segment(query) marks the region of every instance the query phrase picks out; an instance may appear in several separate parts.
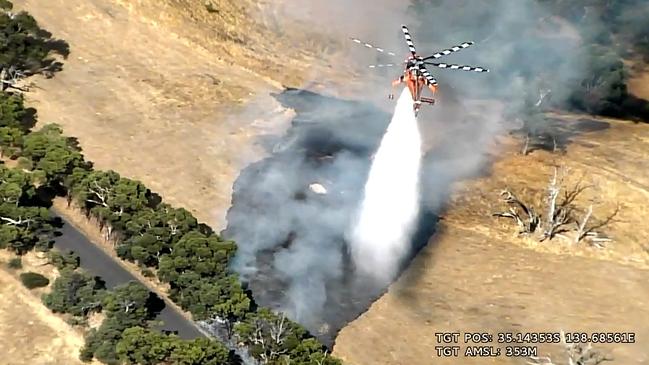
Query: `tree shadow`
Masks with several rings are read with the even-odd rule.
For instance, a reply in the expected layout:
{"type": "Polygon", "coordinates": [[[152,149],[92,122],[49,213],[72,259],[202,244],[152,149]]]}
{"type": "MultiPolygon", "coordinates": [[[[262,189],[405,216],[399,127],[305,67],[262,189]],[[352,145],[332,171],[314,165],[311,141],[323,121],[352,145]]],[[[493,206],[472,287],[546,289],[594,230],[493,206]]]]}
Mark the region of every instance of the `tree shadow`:
{"type": "Polygon", "coordinates": [[[77,137],[65,137],[66,143],[67,146],[73,149],[78,152],[82,152],[82,149],[79,141],[77,137]]]}
{"type": "Polygon", "coordinates": [[[55,73],[61,72],[63,69],[63,64],[62,62],[53,59],[45,61],[44,60],[42,67],[41,72],[45,77],[49,79],[53,77],[55,73]]]}
{"type": "Polygon", "coordinates": [[[43,29],[39,29],[35,37],[31,37],[31,41],[35,44],[39,45],[46,55],[44,59],[40,60],[37,65],[32,65],[32,75],[34,72],[34,67],[37,71],[35,73],[39,73],[43,75],[47,78],[52,78],[54,74],[63,70],[63,64],[59,59],[59,57],[66,61],[70,54],[70,48],[69,43],[62,39],[52,38],[52,33],[43,29]]]}
{"type": "Polygon", "coordinates": [[[645,123],[649,123],[649,101],[631,94],[628,94],[622,104],[621,108],[623,112],[623,117],[627,118],[631,120],[636,123],[644,122],[645,123]]]}
{"type": "MultiPolygon", "coordinates": [[[[54,216],[52,220],[52,223],[51,223],[53,227],[59,229],[63,228],[64,224],[65,224],[62,218],[58,216],[54,216]]],[[[60,234],[59,235],[60,237],[60,234]]]]}
{"type": "Polygon", "coordinates": [[[162,196],[157,193],[150,191],[148,192],[147,201],[148,199],[147,204],[150,208],[154,209],[159,206],[162,202],[163,201],[162,196]]]}
{"type": "Polygon", "coordinates": [[[37,119],[37,111],[34,107],[29,107],[24,109],[24,114],[20,121],[21,127],[24,131],[26,131],[30,130],[36,125],[37,119]]]}
{"type": "MultiPolygon", "coordinates": [[[[70,48],[69,44],[65,41],[61,39],[48,39],[45,43],[45,48],[48,52],[57,54],[61,56],[65,59],[67,59],[70,53],[70,48]]],[[[48,38],[51,38],[51,33],[50,35],[48,38]]]]}
{"type": "Polygon", "coordinates": [[[96,290],[106,290],[107,288],[106,281],[104,280],[99,276],[95,276],[93,277],[94,281],[94,287],[92,287],[96,290]]]}
{"type": "Polygon", "coordinates": [[[57,196],[57,192],[49,186],[45,185],[41,185],[36,188],[36,192],[35,199],[32,204],[50,209],[53,205],[53,199],[57,196]]]}
{"type": "Polygon", "coordinates": [[[149,314],[150,314],[152,318],[158,316],[166,306],[165,302],[156,294],[152,292],[149,292],[149,296],[146,301],[145,305],[149,314]]]}
{"type": "Polygon", "coordinates": [[[586,133],[598,132],[610,128],[609,123],[591,118],[581,118],[576,121],[568,121],[564,119],[556,118],[547,118],[544,123],[534,125],[526,123],[519,129],[509,133],[522,139],[527,148],[523,147],[523,152],[529,154],[536,150],[542,150],[550,152],[554,152],[565,153],[569,145],[573,142],[575,138],[586,133]]]}

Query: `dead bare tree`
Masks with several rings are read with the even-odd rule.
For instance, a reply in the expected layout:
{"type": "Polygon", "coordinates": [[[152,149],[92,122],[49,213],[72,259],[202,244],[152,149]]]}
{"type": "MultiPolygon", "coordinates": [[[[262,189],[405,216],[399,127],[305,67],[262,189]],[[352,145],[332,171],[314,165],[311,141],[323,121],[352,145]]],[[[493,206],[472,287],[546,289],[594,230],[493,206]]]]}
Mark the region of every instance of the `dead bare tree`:
{"type": "Polygon", "coordinates": [[[528,154],[529,150],[529,144],[531,137],[531,133],[529,132],[527,132],[525,137],[525,141],[523,147],[521,151],[521,154],[525,156],[528,154]]]}
{"type": "Polygon", "coordinates": [[[7,217],[0,217],[0,220],[4,221],[6,225],[15,226],[19,226],[26,225],[29,227],[30,223],[34,222],[34,219],[23,219],[22,217],[18,217],[18,220],[7,217]]]}
{"type": "Polygon", "coordinates": [[[259,319],[254,322],[254,332],[249,338],[250,342],[261,347],[263,351],[260,355],[262,362],[266,364],[278,359],[288,351],[283,345],[286,337],[287,324],[285,314],[282,314],[273,320],[259,319]]]}
{"type": "Polygon", "coordinates": [[[534,103],[535,107],[540,107],[546,97],[547,96],[551,93],[551,89],[540,89],[539,92],[539,98],[535,104],[534,103]]]}
{"type": "MultiPolygon", "coordinates": [[[[543,112],[544,107],[543,105],[546,100],[551,94],[551,89],[540,86],[538,89],[538,97],[534,101],[534,96],[530,95],[525,107],[522,111],[518,112],[522,115],[515,119],[519,121],[523,121],[523,129],[525,133],[524,143],[520,153],[523,155],[527,155],[530,151],[530,143],[533,138],[539,138],[541,137],[535,130],[539,128],[539,124],[542,123],[545,118],[543,112]]],[[[552,135],[553,145],[553,152],[556,152],[556,138],[552,135]]]]}
{"type": "MultiPolygon", "coordinates": [[[[591,343],[566,343],[565,334],[561,330],[561,342],[564,346],[567,357],[566,365],[597,365],[602,363],[605,361],[612,361],[613,359],[596,350],[594,350],[591,343]]],[[[542,357],[532,356],[525,364],[534,365],[560,365],[554,362],[549,356],[542,357]]]]}
{"type": "Polygon", "coordinates": [[[610,224],[619,211],[619,207],[605,219],[595,224],[588,224],[593,218],[593,205],[591,204],[581,219],[577,219],[576,214],[577,209],[575,201],[583,192],[592,186],[583,184],[583,176],[571,187],[565,188],[564,178],[566,174],[566,169],[555,167],[553,175],[547,187],[547,194],[545,200],[545,217],[537,214],[532,204],[525,204],[508,189],[502,191],[500,195],[502,199],[509,207],[508,211],[493,213],[492,216],[514,219],[519,229],[519,234],[530,234],[540,231],[539,241],[551,240],[557,236],[566,238],[565,233],[575,231],[575,236],[573,240],[575,243],[586,240],[596,247],[603,247],[603,243],[612,240],[603,236],[597,230],[610,224]]]}
{"type": "Polygon", "coordinates": [[[509,205],[509,210],[506,212],[501,212],[493,213],[493,216],[497,217],[510,218],[515,220],[519,229],[519,234],[530,234],[535,232],[540,222],[540,218],[536,213],[533,207],[529,207],[518,199],[512,192],[506,189],[502,191],[500,195],[505,203],[509,205]]]}
{"type": "Polygon", "coordinates": [[[613,222],[618,213],[620,208],[618,203],[615,210],[604,219],[592,225],[588,225],[589,220],[592,218],[593,204],[591,204],[577,226],[574,241],[575,244],[583,240],[588,241],[591,245],[602,248],[606,242],[610,242],[611,239],[603,235],[597,230],[608,225],[613,222]]]}
{"type": "Polygon", "coordinates": [[[580,181],[571,189],[565,191],[563,200],[557,203],[557,200],[564,184],[565,171],[562,168],[561,171],[555,167],[553,177],[548,185],[547,208],[547,214],[545,223],[543,233],[540,239],[541,242],[547,239],[552,239],[556,235],[565,231],[564,226],[572,222],[573,203],[575,199],[586,187],[582,187],[580,181]]]}
{"type": "Polygon", "coordinates": [[[2,85],[2,90],[13,89],[17,90],[21,92],[25,92],[29,91],[29,86],[19,86],[21,81],[21,80],[25,79],[27,75],[22,71],[17,69],[13,66],[6,68],[4,67],[0,68],[0,82],[2,85]]]}
{"type": "Polygon", "coordinates": [[[127,313],[132,309],[134,308],[136,303],[134,301],[125,299],[120,302],[120,307],[122,307],[123,308],[125,313],[127,313]]]}

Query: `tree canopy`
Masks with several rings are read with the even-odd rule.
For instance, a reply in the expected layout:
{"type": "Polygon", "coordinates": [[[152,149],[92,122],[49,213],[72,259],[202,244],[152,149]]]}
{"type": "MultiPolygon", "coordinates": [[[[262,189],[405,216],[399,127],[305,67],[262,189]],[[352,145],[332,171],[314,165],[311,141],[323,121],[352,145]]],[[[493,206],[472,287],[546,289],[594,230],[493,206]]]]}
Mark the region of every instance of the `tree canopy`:
{"type": "Polygon", "coordinates": [[[133,327],[124,331],[122,339],[117,345],[118,358],[127,364],[154,365],[165,363],[180,365],[224,365],[232,363],[232,354],[227,348],[218,342],[205,338],[200,338],[193,340],[181,340],[174,335],[165,335],[140,327],[133,327]]]}
{"type": "Polygon", "coordinates": [[[16,169],[8,169],[0,164],[0,248],[8,248],[19,254],[23,254],[37,246],[43,249],[49,248],[54,232],[53,219],[46,208],[33,203],[36,189],[27,173],[16,169]]]}
{"type": "MultiPolygon", "coordinates": [[[[53,65],[54,60],[50,56],[54,53],[67,57],[69,50],[67,43],[52,38],[50,33],[41,28],[33,16],[23,11],[15,13],[11,12],[13,5],[8,0],[2,0],[0,4],[0,71],[11,68],[19,71],[36,72],[53,65]]],[[[4,84],[2,90],[5,90],[4,84]]]]}
{"type": "Polygon", "coordinates": [[[86,336],[86,344],[81,352],[81,360],[88,361],[94,357],[107,364],[119,364],[116,347],[126,329],[132,327],[147,327],[148,323],[156,317],[155,309],[151,306],[154,295],[144,286],[135,282],[131,282],[116,287],[105,295],[102,301],[102,308],[106,317],[98,329],[91,329],[86,336]]]}
{"type": "Polygon", "coordinates": [[[101,310],[103,299],[106,293],[103,284],[89,275],[70,268],[63,268],[53,284],[51,292],[43,296],[43,302],[49,309],[56,313],[67,313],[79,317],[85,317],[92,312],[101,310]]]}

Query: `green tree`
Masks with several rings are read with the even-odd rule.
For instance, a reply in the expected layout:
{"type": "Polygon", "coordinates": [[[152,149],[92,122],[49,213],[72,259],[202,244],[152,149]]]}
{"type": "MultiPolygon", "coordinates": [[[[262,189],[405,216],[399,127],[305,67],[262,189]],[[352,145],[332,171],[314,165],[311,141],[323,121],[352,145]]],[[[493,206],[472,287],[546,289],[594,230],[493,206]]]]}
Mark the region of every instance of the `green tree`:
{"type": "Polygon", "coordinates": [[[85,335],[85,344],[80,353],[80,359],[83,361],[90,361],[94,358],[105,364],[112,365],[117,365],[121,363],[116,352],[116,346],[121,339],[123,332],[128,326],[121,322],[117,318],[108,316],[97,329],[92,329],[85,335]]]}
{"type": "Polygon", "coordinates": [[[49,309],[56,313],[68,313],[74,316],[81,317],[85,317],[91,312],[101,310],[102,300],[105,294],[105,289],[101,283],[89,275],[69,268],[63,268],[59,277],[54,281],[51,292],[43,296],[43,302],[49,309]]]}
{"type": "Polygon", "coordinates": [[[198,231],[191,231],[186,234],[175,244],[172,252],[168,255],[163,256],[160,261],[159,272],[159,278],[166,282],[173,282],[177,280],[181,274],[190,271],[195,273],[202,277],[214,278],[225,275],[229,261],[236,251],[236,246],[234,242],[221,240],[217,235],[212,235],[208,236],[198,231]]]}
{"type": "Polygon", "coordinates": [[[191,340],[182,340],[174,335],[166,335],[140,327],[133,327],[125,330],[121,339],[118,343],[116,349],[118,358],[127,364],[154,365],[165,363],[177,365],[225,365],[231,363],[231,352],[222,344],[212,339],[202,338],[191,340]]]}
{"type": "Polygon", "coordinates": [[[151,306],[152,293],[144,286],[136,282],[130,282],[116,287],[105,296],[103,302],[103,308],[106,318],[99,327],[88,332],[85,345],[81,352],[80,357],[83,361],[89,361],[94,357],[107,364],[119,364],[116,346],[122,338],[124,330],[130,327],[146,327],[156,314],[151,306]]]}
{"type": "Polygon", "coordinates": [[[6,0],[0,0],[0,9],[7,11],[13,9],[13,5],[10,1],[6,0]]]}
{"type": "Polygon", "coordinates": [[[338,359],[332,357],[324,350],[323,345],[313,338],[308,338],[303,340],[294,348],[290,351],[288,355],[284,355],[283,358],[286,362],[293,364],[312,365],[342,365],[342,362],[338,359]],[[290,362],[286,361],[290,358],[290,362]]]}
{"type": "Polygon", "coordinates": [[[23,136],[23,132],[19,129],[11,127],[0,127],[0,157],[8,156],[11,158],[17,157],[20,150],[22,146],[23,136]]]}
{"type": "Polygon", "coordinates": [[[174,336],[168,336],[140,327],[132,327],[125,330],[122,335],[122,339],[118,343],[116,347],[116,351],[118,358],[127,364],[150,365],[156,365],[166,362],[174,348],[174,344],[179,340],[174,336]]]}
{"type": "Polygon", "coordinates": [[[67,269],[76,270],[80,265],[80,258],[77,254],[72,251],[70,251],[63,253],[54,250],[49,252],[48,253],[48,262],[56,267],[60,271],[67,269]]]}
{"type": "Polygon", "coordinates": [[[282,357],[289,356],[303,341],[307,339],[307,331],[302,327],[286,318],[283,314],[276,314],[266,308],[261,308],[256,312],[248,313],[244,320],[235,325],[234,330],[238,340],[248,346],[251,355],[269,364],[280,364],[286,362],[281,360],[282,357]]]}
{"type": "MultiPolygon", "coordinates": [[[[12,14],[8,12],[12,7],[10,2],[3,0],[0,6],[5,10],[0,12],[0,73],[6,69],[12,69],[32,73],[42,71],[42,69],[52,64],[52,59],[48,57],[50,54],[50,50],[55,49],[51,45],[53,41],[50,34],[42,29],[31,15],[23,11],[12,14]]],[[[60,44],[64,46],[59,53],[65,56],[67,55],[67,44],[60,44]]],[[[3,91],[7,86],[3,85],[3,91]]]]}
{"type": "Polygon", "coordinates": [[[9,248],[21,255],[36,246],[45,250],[49,247],[54,231],[52,224],[53,220],[46,208],[34,205],[35,188],[31,181],[31,175],[17,169],[10,169],[0,165],[0,248],[9,248]]]}
{"type": "Polygon", "coordinates": [[[8,204],[18,206],[35,196],[35,188],[32,183],[30,175],[18,169],[7,168],[1,165],[0,166],[0,204],[8,204]]]}
{"type": "Polygon", "coordinates": [[[75,168],[85,167],[86,164],[82,155],[67,137],[63,136],[61,128],[55,124],[48,124],[38,131],[29,134],[23,138],[22,145],[22,154],[33,161],[33,168],[37,171],[41,172],[47,180],[49,185],[53,187],[61,187],[68,176],[72,174],[75,168]]]}
{"type": "Polygon", "coordinates": [[[45,157],[48,150],[57,147],[63,148],[68,147],[68,139],[63,135],[63,131],[58,124],[52,123],[44,126],[39,130],[31,133],[25,138],[23,151],[23,155],[29,157],[36,163],[45,157]]]}
{"type": "Polygon", "coordinates": [[[128,222],[126,222],[123,234],[124,240],[117,249],[118,255],[122,258],[136,261],[143,265],[157,267],[160,259],[161,255],[171,252],[171,248],[184,234],[198,227],[198,222],[186,209],[175,209],[164,203],[154,209],[146,208],[134,212],[128,222]]]}
{"type": "Polygon", "coordinates": [[[141,284],[136,282],[130,282],[116,287],[105,297],[103,304],[103,308],[107,315],[116,318],[127,327],[142,326],[146,325],[148,321],[152,320],[156,316],[150,305],[152,294],[148,289],[141,284]]]}
{"type": "Polygon", "coordinates": [[[24,120],[28,115],[24,105],[24,99],[22,94],[13,94],[5,92],[0,92],[0,127],[9,127],[18,129],[27,132],[24,124],[24,120]]]}
{"type": "Polygon", "coordinates": [[[170,356],[171,362],[176,365],[225,365],[230,363],[231,355],[229,350],[222,344],[212,339],[202,338],[198,338],[190,341],[176,341],[170,356]]]}
{"type": "Polygon", "coordinates": [[[91,171],[86,175],[73,187],[72,192],[79,204],[100,220],[102,224],[108,227],[110,236],[113,230],[123,231],[133,214],[149,206],[151,201],[151,192],[141,182],[120,177],[115,171],[91,171]]]}
{"type": "Polygon", "coordinates": [[[8,248],[21,255],[36,247],[43,251],[48,249],[54,233],[53,221],[47,209],[40,207],[18,207],[12,204],[0,204],[0,248],[8,248]]]}
{"type": "Polygon", "coordinates": [[[218,278],[211,279],[207,278],[199,278],[195,272],[187,272],[182,274],[172,287],[170,297],[184,309],[189,310],[193,315],[195,319],[200,320],[210,319],[216,317],[227,321],[228,324],[232,324],[238,319],[243,317],[250,309],[251,303],[250,299],[244,291],[238,279],[235,275],[228,275],[218,278]]]}

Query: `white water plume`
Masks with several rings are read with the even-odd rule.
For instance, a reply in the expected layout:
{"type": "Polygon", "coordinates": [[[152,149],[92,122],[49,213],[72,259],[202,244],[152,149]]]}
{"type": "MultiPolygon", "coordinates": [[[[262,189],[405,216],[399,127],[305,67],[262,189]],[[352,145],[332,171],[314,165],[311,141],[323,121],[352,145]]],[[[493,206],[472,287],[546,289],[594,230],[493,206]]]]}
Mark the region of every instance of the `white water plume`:
{"type": "Polygon", "coordinates": [[[365,187],[363,199],[357,216],[348,238],[351,253],[356,270],[361,274],[375,278],[377,282],[383,284],[393,279],[404,256],[409,250],[411,237],[414,231],[419,211],[419,177],[421,161],[421,138],[413,108],[412,99],[408,89],[404,88],[397,102],[393,117],[374,157],[365,187]]]}

